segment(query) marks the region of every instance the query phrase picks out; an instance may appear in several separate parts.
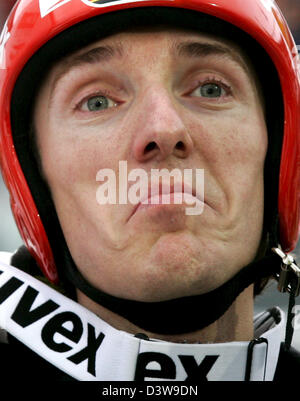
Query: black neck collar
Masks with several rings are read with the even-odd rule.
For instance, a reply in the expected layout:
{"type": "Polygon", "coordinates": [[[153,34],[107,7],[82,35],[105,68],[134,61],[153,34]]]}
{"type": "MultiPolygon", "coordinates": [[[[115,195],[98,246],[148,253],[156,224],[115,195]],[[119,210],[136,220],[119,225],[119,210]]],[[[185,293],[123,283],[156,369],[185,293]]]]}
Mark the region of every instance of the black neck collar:
{"type": "Polygon", "coordinates": [[[159,334],[182,334],[198,330],[208,326],[220,318],[232,304],[239,294],[256,280],[260,278],[264,278],[272,276],[280,270],[281,259],[276,255],[270,253],[261,259],[248,265],[238,272],[235,276],[218,288],[206,294],[159,302],[142,302],[129,300],[116,297],[108,294],[92,286],[81,274],[76,267],[70,255],[65,258],[64,271],[67,278],[74,286],[95,302],[126,319],[140,328],[144,330],[159,334]],[[194,312],[198,310],[198,314],[194,312]]]}

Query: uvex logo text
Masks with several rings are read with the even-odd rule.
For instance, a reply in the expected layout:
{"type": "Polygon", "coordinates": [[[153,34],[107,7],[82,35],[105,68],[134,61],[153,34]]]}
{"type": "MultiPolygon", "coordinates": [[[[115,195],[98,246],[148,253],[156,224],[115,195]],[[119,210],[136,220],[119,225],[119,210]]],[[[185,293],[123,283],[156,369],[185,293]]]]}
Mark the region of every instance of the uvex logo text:
{"type": "MultiPolygon", "coordinates": [[[[88,322],[87,327],[87,338],[86,345],[80,349],[76,347],[84,333],[84,329],[82,321],[76,313],[67,311],[52,315],[45,323],[40,333],[41,338],[46,347],[55,352],[62,354],[73,349],[75,351],[66,359],[77,365],[87,360],[87,370],[91,375],[96,376],[96,355],[105,337],[103,333],[97,334],[94,326],[88,322]],[[71,347],[70,343],[75,345],[71,347]],[[60,335],[58,340],[57,334],[60,335]],[[63,338],[68,341],[62,340],[63,338]]],[[[27,286],[15,309],[10,317],[16,324],[25,329],[54,312],[60,307],[57,303],[50,299],[36,307],[32,307],[38,297],[39,292],[31,286],[27,286]]],[[[7,282],[0,287],[0,306],[6,302],[19,288],[25,284],[23,281],[15,277],[11,277],[7,282]]],[[[4,272],[0,271],[0,275],[4,272]]]]}
{"type": "MultiPolygon", "coordinates": [[[[160,352],[145,352],[139,354],[137,364],[135,378],[136,381],[144,381],[146,378],[172,380],[176,379],[176,364],[170,356],[160,352]],[[153,363],[157,366],[159,366],[159,369],[152,369],[148,367],[153,363]]],[[[219,355],[206,355],[199,365],[193,355],[178,355],[179,360],[187,375],[184,380],[189,382],[201,382],[208,381],[207,376],[219,357],[219,355]]]]}
{"type": "Polygon", "coordinates": [[[30,348],[40,356],[59,369],[78,380],[91,381],[95,380],[104,381],[122,381],[126,380],[145,381],[155,379],[166,380],[205,381],[212,378],[222,365],[219,361],[221,357],[220,352],[206,353],[198,349],[192,350],[181,347],[174,349],[170,345],[159,344],[158,349],[155,342],[143,340],[113,328],[83,307],[32,277],[11,266],[1,264],[0,271],[0,327],[7,331],[24,343],[24,346],[30,348]]]}

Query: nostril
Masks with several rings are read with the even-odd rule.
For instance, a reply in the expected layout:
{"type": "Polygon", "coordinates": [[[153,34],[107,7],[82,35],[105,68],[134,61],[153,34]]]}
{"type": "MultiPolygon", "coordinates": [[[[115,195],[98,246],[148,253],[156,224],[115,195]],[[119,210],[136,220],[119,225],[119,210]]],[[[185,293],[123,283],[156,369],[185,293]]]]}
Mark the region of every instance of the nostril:
{"type": "Polygon", "coordinates": [[[180,141],[176,144],[175,148],[176,146],[176,149],[181,150],[185,150],[185,146],[183,142],[181,141],[180,141]]]}
{"type": "Polygon", "coordinates": [[[151,142],[145,147],[144,154],[145,154],[157,148],[157,144],[155,142],[151,142]]]}

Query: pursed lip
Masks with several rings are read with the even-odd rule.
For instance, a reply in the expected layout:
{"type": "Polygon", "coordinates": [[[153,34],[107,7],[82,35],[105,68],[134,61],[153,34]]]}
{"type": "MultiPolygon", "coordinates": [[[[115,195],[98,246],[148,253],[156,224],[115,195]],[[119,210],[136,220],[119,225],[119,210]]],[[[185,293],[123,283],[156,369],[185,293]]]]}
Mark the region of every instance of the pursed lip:
{"type": "MultiPolygon", "coordinates": [[[[151,182],[148,186],[148,188],[143,191],[144,195],[137,204],[135,204],[131,213],[127,220],[130,220],[132,216],[136,213],[138,209],[144,206],[144,208],[163,204],[165,205],[170,204],[176,204],[174,202],[176,194],[181,195],[181,202],[177,202],[184,205],[185,201],[184,195],[186,194],[189,199],[195,198],[195,202],[199,201],[203,203],[205,199],[200,199],[194,188],[190,185],[182,182],[179,183],[175,183],[168,185],[161,183],[158,185],[151,186],[151,182]]],[[[178,196],[176,199],[180,199],[178,196]]]]}

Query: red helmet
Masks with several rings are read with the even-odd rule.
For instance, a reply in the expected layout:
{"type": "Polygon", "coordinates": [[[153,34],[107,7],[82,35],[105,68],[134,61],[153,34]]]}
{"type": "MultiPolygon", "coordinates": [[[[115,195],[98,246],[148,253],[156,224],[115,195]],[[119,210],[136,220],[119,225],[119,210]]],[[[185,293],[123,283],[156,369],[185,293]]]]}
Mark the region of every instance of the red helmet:
{"type": "MultiPolygon", "coordinates": [[[[19,99],[14,93],[20,75],[27,67],[29,60],[43,49],[44,45],[83,21],[90,20],[99,15],[115,13],[120,10],[156,8],[185,9],[216,17],[240,29],[257,42],[268,56],[277,72],[281,88],[284,112],[282,139],[280,146],[280,171],[276,179],[278,202],[275,201],[279,219],[279,242],[284,251],[291,251],[295,246],[298,238],[300,214],[300,66],[297,49],[284,17],[273,0],[174,0],[20,0],[13,9],[4,27],[0,40],[0,161],[4,180],[9,190],[12,210],[20,233],[29,251],[34,257],[46,276],[53,282],[58,281],[57,269],[49,239],[49,233],[45,226],[37,200],[39,196],[38,191],[33,195],[31,179],[23,172],[26,161],[22,160],[17,150],[21,135],[23,116],[15,116],[14,111],[19,99]],[[14,134],[17,129],[18,137],[14,134]]],[[[31,74],[32,81],[27,83],[28,87],[35,84],[34,70],[31,74]]],[[[25,131],[22,136],[31,134],[25,131]]],[[[78,40],[74,34],[73,41],[78,40]]],[[[55,46],[50,50],[55,52],[55,46]]]]}

